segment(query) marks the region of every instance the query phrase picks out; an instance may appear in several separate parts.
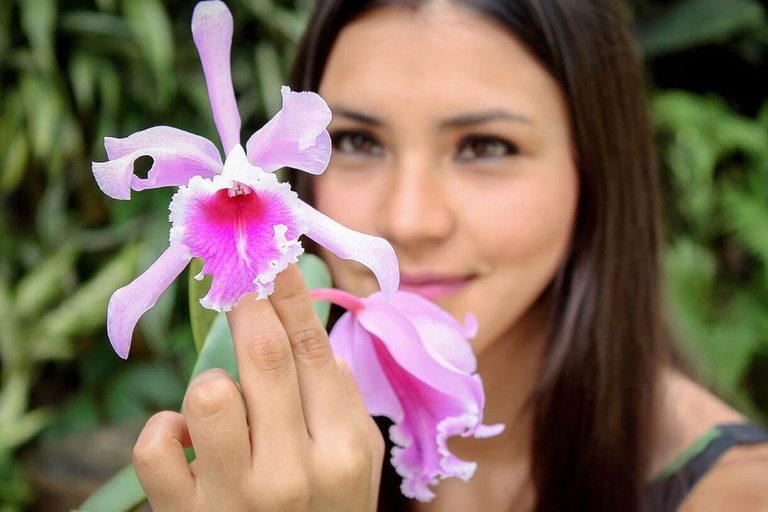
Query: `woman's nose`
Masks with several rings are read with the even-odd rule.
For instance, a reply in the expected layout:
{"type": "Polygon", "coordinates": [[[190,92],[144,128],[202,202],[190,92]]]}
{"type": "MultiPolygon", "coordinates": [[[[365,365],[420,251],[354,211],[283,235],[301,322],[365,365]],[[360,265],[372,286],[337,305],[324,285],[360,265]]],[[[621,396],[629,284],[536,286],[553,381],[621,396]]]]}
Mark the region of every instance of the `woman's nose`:
{"type": "Polygon", "coordinates": [[[394,163],[395,167],[390,174],[389,189],[384,196],[379,220],[381,224],[380,231],[391,243],[404,249],[408,246],[415,246],[435,244],[447,239],[455,228],[455,216],[451,206],[452,202],[446,193],[447,188],[441,177],[437,164],[423,158],[413,157],[394,163]]]}

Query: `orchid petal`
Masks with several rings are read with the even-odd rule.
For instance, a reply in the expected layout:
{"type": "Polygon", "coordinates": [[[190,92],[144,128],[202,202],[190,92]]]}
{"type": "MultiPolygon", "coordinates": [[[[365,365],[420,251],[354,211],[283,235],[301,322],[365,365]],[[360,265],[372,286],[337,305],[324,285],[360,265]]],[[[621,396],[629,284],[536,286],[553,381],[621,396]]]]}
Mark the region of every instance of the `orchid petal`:
{"type": "Polygon", "coordinates": [[[439,479],[455,476],[467,481],[474,473],[477,464],[458,459],[448,450],[447,439],[458,434],[465,435],[475,429],[479,422],[476,405],[464,403],[461,399],[422,381],[419,376],[408,371],[394,358],[383,341],[373,336],[376,355],[386,376],[404,411],[402,418],[394,418],[395,423],[390,429],[390,437],[395,444],[391,461],[396,470],[403,478],[401,489],[404,495],[423,501],[430,501],[436,495],[428,488],[438,484],[439,479]]]}
{"type": "Polygon", "coordinates": [[[450,366],[446,366],[434,358],[427,349],[414,322],[402,314],[393,314],[391,305],[369,299],[366,303],[366,308],[357,315],[357,319],[364,328],[374,336],[382,341],[393,358],[404,370],[413,375],[418,375],[420,380],[452,396],[456,396],[468,401],[476,401],[477,395],[476,390],[477,384],[471,375],[465,374],[450,366]]]}
{"type": "Polygon", "coordinates": [[[390,418],[394,418],[398,421],[402,418],[403,412],[402,407],[379,363],[375,353],[371,336],[359,324],[351,313],[346,313],[337,321],[329,335],[329,338],[333,353],[344,360],[355,378],[369,413],[375,416],[386,416],[390,418]]]}
{"type": "Polygon", "coordinates": [[[384,296],[388,298],[396,291],[399,284],[399,271],[397,258],[393,248],[385,239],[365,234],[349,229],[321,213],[305,203],[301,202],[301,207],[304,212],[308,228],[307,236],[336,255],[342,258],[357,261],[372,270],[378,281],[384,296]]]}
{"type": "Polygon", "coordinates": [[[129,284],[117,290],[112,296],[109,302],[107,316],[107,326],[108,336],[114,349],[121,358],[126,359],[129,351],[133,331],[141,315],[149,309],[154,306],[159,297],[188,264],[189,260],[187,248],[181,245],[176,245],[168,248],[146,271],[129,284]]]}
{"type": "Polygon", "coordinates": [[[192,23],[193,38],[199,53],[204,72],[215,123],[221,139],[225,155],[228,155],[231,150],[240,140],[241,121],[236,102],[231,75],[230,53],[233,33],[233,21],[231,13],[225,4],[219,1],[202,1],[197,4],[193,12],[192,23]]]}
{"type": "Polygon", "coordinates": [[[407,314],[411,319],[426,347],[432,357],[461,371],[470,374],[477,372],[477,361],[471,346],[466,340],[473,337],[476,333],[477,322],[474,315],[467,315],[467,326],[462,325],[448,313],[430,301],[418,295],[405,292],[399,292],[391,300],[392,306],[407,314]]]}
{"type": "Polygon", "coordinates": [[[103,192],[113,198],[126,200],[130,199],[131,191],[168,186],[179,186],[185,184],[194,176],[212,177],[221,171],[222,164],[219,152],[213,144],[205,138],[172,127],[160,126],[140,131],[122,139],[105,137],[105,146],[109,160],[105,162],[93,162],[92,168],[96,181],[103,192]],[[144,180],[133,174],[134,162],[143,155],[153,158],[153,164],[144,180]]]}
{"type": "Polygon", "coordinates": [[[171,201],[171,245],[182,244],[188,247],[191,256],[203,258],[204,264],[199,279],[205,274],[213,274],[211,289],[201,302],[204,307],[220,311],[229,311],[247,293],[257,293],[260,300],[273,292],[275,275],[296,262],[303,249],[298,239],[306,230],[299,199],[286,183],[279,183],[274,174],[265,173],[249,164],[241,147],[237,144],[226,161],[224,172],[228,175],[215,176],[212,181],[196,177],[178,191],[171,201]],[[242,194],[232,195],[231,190],[236,182],[226,176],[251,176],[248,181],[240,182],[248,188],[242,194]],[[236,169],[245,166],[249,169],[236,169]]]}
{"type": "Polygon", "coordinates": [[[248,157],[251,162],[267,172],[271,172],[282,167],[291,167],[313,174],[321,174],[328,165],[331,152],[331,139],[326,129],[331,120],[331,112],[324,100],[314,92],[293,92],[287,87],[283,85],[281,92],[283,99],[283,107],[269,122],[251,136],[246,145],[248,157]]]}

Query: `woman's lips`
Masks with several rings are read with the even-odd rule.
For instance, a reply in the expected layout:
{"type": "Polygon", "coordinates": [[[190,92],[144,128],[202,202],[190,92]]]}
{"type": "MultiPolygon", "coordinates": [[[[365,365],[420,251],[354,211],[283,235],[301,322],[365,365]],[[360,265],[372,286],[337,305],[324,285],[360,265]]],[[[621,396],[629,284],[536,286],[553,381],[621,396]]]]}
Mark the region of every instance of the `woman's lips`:
{"type": "Polygon", "coordinates": [[[433,300],[454,294],[468,284],[472,276],[453,277],[430,274],[401,274],[400,286],[400,290],[416,294],[428,299],[433,300]]]}

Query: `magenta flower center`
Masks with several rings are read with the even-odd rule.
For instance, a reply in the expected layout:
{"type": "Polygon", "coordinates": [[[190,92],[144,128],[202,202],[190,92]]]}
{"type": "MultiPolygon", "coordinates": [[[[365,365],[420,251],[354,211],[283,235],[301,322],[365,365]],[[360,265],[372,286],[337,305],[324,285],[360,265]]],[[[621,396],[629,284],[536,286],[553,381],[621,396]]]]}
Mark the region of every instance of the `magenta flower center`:
{"type": "Polygon", "coordinates": [[[264,204],[257,194],[247,189],[233,189],[221,189],[213,194],[204,206],[204,214],[214,224],[218,226],[229,225],[241,226],[245,224],[255,223],[264,218],[264,204]]]}

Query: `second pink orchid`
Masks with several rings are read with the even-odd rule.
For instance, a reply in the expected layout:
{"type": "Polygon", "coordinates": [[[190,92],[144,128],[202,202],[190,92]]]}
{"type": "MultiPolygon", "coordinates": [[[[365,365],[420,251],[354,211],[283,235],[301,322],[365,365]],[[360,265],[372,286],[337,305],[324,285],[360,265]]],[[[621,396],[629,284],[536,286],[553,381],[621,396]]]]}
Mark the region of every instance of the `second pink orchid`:
{"type": "Polygon", "coordinates": [[[394,422],[389,434],[394,445],[391,462],[403,480],[401,490],[405,496],[429,502],[436,494],[429,488],[438,484],[441,479],[456,477],[466,481],[473,476],[477,463],[461,460],[448,450],[447,441],[453,436],[484,438],[497,435],[505,429],[503,425],[483,425],[485,395],[481,379],[477,373],[477,361],[468,340],[477,334],[476,318],[469,314],[463,326],[448,313],[421,296],[398,290],[387,302],[380,292],[362,300],[338,289],[310,290],[311,296],[317,300],[326,300],[349,310],[337,322],[330,334],[330,341],[334,354],[344,359],[354,376],[370,414],[374,416],[386,416],[394,422]]]}

